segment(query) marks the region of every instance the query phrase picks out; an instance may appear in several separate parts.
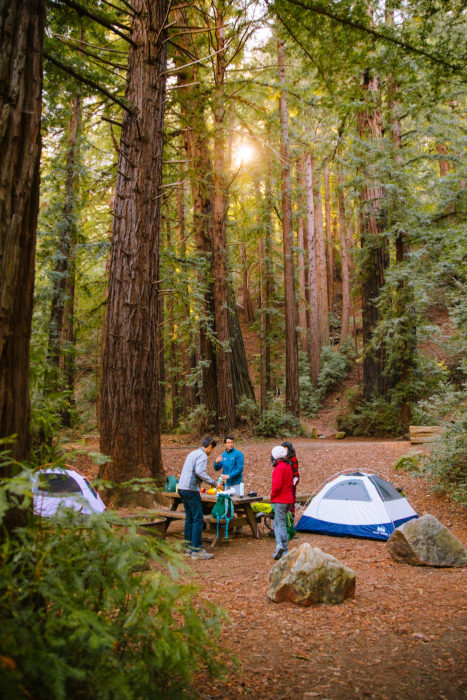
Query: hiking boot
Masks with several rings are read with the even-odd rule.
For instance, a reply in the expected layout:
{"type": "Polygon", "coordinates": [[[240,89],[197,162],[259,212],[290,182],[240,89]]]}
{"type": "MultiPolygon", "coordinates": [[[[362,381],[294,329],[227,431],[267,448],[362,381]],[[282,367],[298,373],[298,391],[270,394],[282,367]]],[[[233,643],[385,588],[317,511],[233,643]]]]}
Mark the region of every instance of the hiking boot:
{"type": "Polygon", "coordinates": [[[212,559],[214,555],[207,552],[207,551],[203,549],[198,551],[193,551],[191,554],[191,558],[194,559],[204,559],[202,560],[212,559]]]}
{"type": "Polygon", "coordinates": [[[184,554],[187,556],[191,556],[192,552],[192,550],[187,548],[186,550],[185,548],[184,554]]]}
{"type": "Polygon", "coordinates": [[[276,550],[272,556],[273,556],[273,559],[277,561],[278,560],[282,557],[285,550],[286,549],[282,546],[278,546],[276,549],[276,550]]]}

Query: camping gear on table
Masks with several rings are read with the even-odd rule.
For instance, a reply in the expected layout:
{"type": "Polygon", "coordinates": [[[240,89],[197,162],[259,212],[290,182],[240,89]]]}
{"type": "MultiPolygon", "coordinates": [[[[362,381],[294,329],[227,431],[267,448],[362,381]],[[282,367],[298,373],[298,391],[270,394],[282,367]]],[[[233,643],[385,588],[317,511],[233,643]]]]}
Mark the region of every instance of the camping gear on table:
{"type": "Polygon", "coordinates": [[[90,515],[94,513],[101,513],[107,509],[101,498],[86,478],[74,469],[57,467],[42,469],[33,475],[33,484],[32,488],[34,513],[43,517],[53,517],[59,508],[70,508],[84,515],[90,515]]]}
{"type": "Polygon", "coordinates": [[[231,496],[225,493],[219,493],[218,497],[211,514],[217,521],[217,538],[219,538],[219,525],[221,520],[225,520],[225,538],[228,539],[228,526],[229,522],[234,516],[234,507],[231,496]]]}
{"type": "Polygon", "coordinates": [[[296,526],[296,531],[311,532],[339,536],[350,536],[382,540],[387,540],[398,526],[418,516],[405,497],[391,484],[375,472],[345,470],[327,480],[317,493],[309,499],[296,526]]]}

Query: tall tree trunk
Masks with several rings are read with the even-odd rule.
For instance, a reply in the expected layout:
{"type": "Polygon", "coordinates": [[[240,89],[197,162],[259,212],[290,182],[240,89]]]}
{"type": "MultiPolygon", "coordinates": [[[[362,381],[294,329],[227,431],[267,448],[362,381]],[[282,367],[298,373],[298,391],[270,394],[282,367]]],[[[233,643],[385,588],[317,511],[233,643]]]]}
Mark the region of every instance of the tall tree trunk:
{"type": "Polygon", "coordinates": [[[326,254],[322,210],[322,203],[320,181],[312,158],[311,160],[313,184],[314,214],[315,243],[316,253],[316,268],[318,292],[319,316],[320,340],[320,346],[322,347],[329,344],[329,307],[328,302],[327,279],[326,254]]]}
{"type": "Polygon", "coordinates": [[[307,281],[307,251],[308,237],[304,217],[306,214],[306,208],[304,202],[304,183],[303,162],[301,158],[297,165],[297,179],[298,189],[297,204],[298,208],[297,225],[298,261],[298,279],[299,283],[298,298],[298,314],[300,330],[300,343],[303,351],[307,353],[309,342],[309,330],[308,323],[309,315],[307,293],[308,286],[307,281]]]}
{"type": "Polygon", "coordinates": [[[346,228],[345,205],[342,174],[339,171],[338,178],[338,215],[339,237],[341,252],[342,299],[342,313],[341,320],[340,343],[344,342],[348,336],[350,331],[350,286],[349,263],[346,228]]]}
{"type": "MultiPolygon", "coordinates": [[[[193,384],[187,380],[196,366],[192,342],[183,339],[182,343],[181,354],[183,361],[183,371],[185,379],[183,386],[183,415],[187,416],[190,409],[194,407],[196,400],[195,392],[193,384]]],[[[182,188],[177,189],[178,248],[181,260],[186,263],[186,240],[187,236],[186,227],[186,214],[187,202],[186,204],[188,181],[183,177],[183,184],[182,188]]],[[[185,311],[187,319],[190,315],[190,298],[185,298],[185,311]]]]}
{"type": "Polygon", "coordinates": [[[252,323],[255,317],[254,312],[253,305],[249,289],[249,281],[246,250],[245,246],[242,242],[241,247],[242,269],[242,282],[243,302],[245,318],[248,323],[252,323]]]}
{"type": "MultiPolygon", "coordinates": [[[[362,292],[362,309],[364,356],[363,363],[363,395],[365,400],[369,401],[378,396],[383,395],[386,381],[384,376],[385,358],[384,347],[372,348],[371,343],[375,328],[380,318],[377,300],[384,283],[385,271],[389,261],[387,237],[384,232],[384,212],[382,208],[383,190],[373,176],[371,163],[367,163],[361,168],[364,181],[360,193],[360,232],[363,257],[361,268],[362,292]]],[[[382,115],[378,105],[379,83],[377,77],[371,77],[368,71],[363,76],[363,89],[367,106],[358,114],[358,127],[359,135],[362,140],[371,140],[377,144],[382,139],[382,115]]]]}
{"type": "MultiPolygon", "coordinates": [[[[78,130],[81,118],[81,98],[78,93],[71,101],[71,116],[68,131],[65,176],[65,190],[63,212],[63,226],[61,230],[55,265],[49,326],[48,349],[48,365],[45,392],[58,391],[68,384],[68,390],[73,392],[74,374],[74,360],[73,356],[74,338],[73,319],[75,283],[75,249],[77,237],[76,216],[76,203],[78,179],[76,164],[78,130]],[[64,341],[67,345],[62,364],[67,366],[67,382],[61,380],[59,373],[61,351],[64,341]]],[[[70,411],[66,409],[62,414],[63,425],[70,425],[71,418],[70,411]]]]}
{"type": "Polygon", "coordinates": [[[159,427],[161,432],[165,432],[168,428],[167,419],[166,390],[166,377],[165,354],[165,295],[160,293],[158,303],[157,345],[157,377],[158,395],[159,417],[159,427]]]}
{"type": "Polygon", "coordinates": [[[258,242],[259,276],[259,304],[260,326],[259,341],[260,339],[260,409],[262,414],[266,409],[267,390],[266,383],[266,322],[265,281],[264,264],[265,252],[263,238],[261,237],[258,242]]]}
{"type": "MultiPolygon", "coordinates": [[[[201,381],[199,388],[199,398],[206,408],[211,421],[211,427],[216,428],[217,404],[217,381],[216,358],[211,338],[214,333],[214,301],[212,272],[213,256],[213,170],[207,143],[207,132],[204,115],[206,98],[195,85],[198,81],[198,66],[194,64],[177,71],[178,86],[183,87],[184,99],[180,102],[182,123],[184,127],[184,145],[189,165],[189,175],[193,206],[193,226],[197,250],[204,268],[200,273],[200,281],[205,287],[204,302],[201,309],[198,331],[199,346],[198,359],[202,362],[201,381]]],[[[176,52],[175,57],[176,64],[181,66],[186,64],[186,55],[176,52]]],[[[184,12],[175,9],[174,15],[188,25],[188,19],[184,12]]],[[[189,36],[185,35],[180,38],[180,44],[189,51],[189,36]]]]}
{"type": "Polygon", "coordinates": [[[305,175],[307,210],[308,252],[308,283],[310,303],[310,319],[309,326],[310,330],[309,343],[309,361],[312,381],[316,385],[317,380],[320,370],[320,351],[321,347],[320,338],[320,325],[319,316],[320,310],[318,296],[316,241],[313,188],[313,182],[312,161],[310,152],[307,152],[305,159],[305,175]]]}
{"type": "Polygon", "coordinates": [[[132,44],[129,51],[126,98],[132,109],[124,113],[115,196],[113,236],[102,370],[100,423],[102,452],[111,456],[113,460],[101,469],[100,476],[118,482],[137,477],[150,477],[162,484],[164,477],[160,447],[157,354],[159,251],[164,109],[165,99],[166,31],[168,0],[135,0],[131,26],[132,44]]]}
{"type": "Polygon", "coordinates": [[[238,314],[236,309],[234,291],[230,283],[228,287],[229,321],[229,333],[231,340],[231,364],[233,395],[236,406],[243,396],[255,401],[254,390],[250,379],[247,358],[240,324],[238,314]]]}
{"type": "Polygon", "coordinates": [[[217,7],[216,12],[216,61],[215,84],[214,133],[214,239],[213,266],[215,321],[217,339],[216,354],[218,411],[218,427],[221,432],[228,431],[235,427],[236,420],[231,361],[232,344],[229,329],[229,312],[227,286],[226,218],[227,212],[225,172],[225,132],[224,128],[225,108],[225,92],[223,87],[225,72],[224,41],[224,17],[217,7]]]}
{"type": "Polygon", "coordinates": [[[284,276],[285,298],[286,352],[286,406],[292,415],[299,417],[299,382],[298,359],[297,324],[297,315],[294,272],[293,244],[290,172],[289,139],[285,71],[285,60],[284,43],[278,39],[278,61],[281,90],[280,98],[281,160],[281,178],[283,230],[284,276]]]}
{"type": "Polygon", "coordinates": [[[265,256],[263,264],[264,274],[264,339],[262,347],[264,354],[264,402],[272,389],[271,364],[271,305],[274,293],[274,281],[272,265],[272,239],[273,233],[272,214],[272,160],[270,147],[266,148],[266,173],[264,206],[265,210],[264,217],[264,248],[265,256]]]}
{"type": "Polygon", "coordinates": [[[42,65],[45,11],[45,0],[13,0],[0,4],[0,288],[0,438],[17,435],[10,449],[15,460],[27,459],[30,449],[29,349],[33,300],[35,246],[39,196],[39,166],[41,146],[40,133],[42,82],[42,65]]]}
{"type": "MultiPolygon", "coordinates": [[[[399,334],[401,346],[399,352],[400,356],[399,377],[393,379],[400,383],[400,391],[402,395],[401,412],[401,422],[405,432],[409,431],[411,413],[410,406],[410,373],[415,363],[416,341],[416,329],[413,310],[414,306],[413,289],[410,279],[407,275],[400,275],[397,290],[394,313],[394,317],[402,320],[399,334]]],[[[388,95],[391,132],[394,156],[396,166],[401,167],[402,161],[401,151],[402,147],[401,126],[397,96],[398,89],[394,82],[392,75],[389,75],[386,82],[388,95]]],[[[407,232],[400,227],[395,237],[396,257],[396,265],[401,267],[405,266],[408,250],[407,232]]],[[[390,24],[393,24],[392,13],[389,14],[390,24]]]]}
{"type": "Polygon", "coordinates": [[[329,171],[327,163],[324,170],[324,191],[325,211],[326,233],[326,242],[327,278],[328,306],[330,311],[332,312],[334,303],[334,284],[333,280],[334,276],[334,262],[333,239],[331,217],[331,203],[329,179],[329,171]]]}

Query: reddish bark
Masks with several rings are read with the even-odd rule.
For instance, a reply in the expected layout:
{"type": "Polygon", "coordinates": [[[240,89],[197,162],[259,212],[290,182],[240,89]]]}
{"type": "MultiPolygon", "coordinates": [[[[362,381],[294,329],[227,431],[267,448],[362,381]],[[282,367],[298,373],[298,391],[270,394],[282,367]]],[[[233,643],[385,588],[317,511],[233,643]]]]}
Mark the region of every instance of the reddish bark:
{"type": "Polygon", "coordinates": [[[101,476],[117,483],[135,477],[150,477],[161,483],[164,477],[160,448],[157,355],[159,260],[159,250],[164,107],[165,101],[166,32],[164,28],[167,18],[168,0],[135,0],[131,28],[132,44],[129,51],[126,98],[134,111],[124,113],[115,197],[113,236],[103,357],[100,405],[101,452],[112,456],[112,462],[102,467],[101,476]]]}
{"type": "Polygon", "coordinates": [[[331,219],[331,203],[329,179],[329,171],[327,163],[324,170],[324,193],[325,211],[326,233],[326,251],[327,273],[328,308],[331,312],[333,308],[334,298],[334,285],[333,281],[334,275],[334,261],[333,238],[331,219]]]}
{"type": "Polygon", "coordinates": [[[299,416],[299,384],[298,361],[297,322],[297,312],[295,290],[291,199],[289,142],[285,71],[285,62],[284,43],[278,39],[278,62],[281,87],[280,100],[281,156],[281,177],[284,271],[285,301],[286,349],[286,401],[287,409],[295,416],[299,416]]]}
{"type": "Polygon", "coordinates": [[[324,231],[322,209],[322,200],[319,174],[316,171],[314,160],[315,159],[311,158],[313,185],[314,213],[315,240],[316,258],[316,268],[319,310],[319,320],[320,346],[322,347],[329,344],[329,312],[327,282],[327,273],[324,231]]]}
{"type": "MultiPolygon", "coordinates": [[[[387,238],[384,233],[384,214],[382,210],[383,188],[377,183],[372,175],[371,163],[366,163],[362,170],[364,181],[360,193],[360,232],[363,261],[361,266],[362,298],[363,340],[365,350],[363,362],[363,395],[367,401],[384,394],[386,382],[384,374],[385,358],[384,347],[371,348],[372,336],[380,317],[377,300],[384,283],[385,270],[389,262],[387,238]]],[[[377,143],[382,139],[382,118],[381,111],[377,105],[379,89],[379,80],[375,77],[371,77],[367,71],[363,79],[363,89],[366,99],[366,107],[358,114],[358,130],[361,139],[370,139],[377,143]]]]}
{"type": "Polygon", "coordinates": [[[18,461],[28,457],[30,448],[29,348],[33,301],[35,248],[39,193],[39,165],[41,146],[40,131],[42,83],[42,67],[45,9],[45,0],[12,0],[0,6],[0,285],[0,438],[17,435],[10,452],[18,461]]]}
{"type": "Polygon", "coordinates": [[[308,151],[305,157],[305,172],[307,211],[308,253],[308,282],[310,306],[310,315],[309,326],[310,330],[309,343],[309,358],[312,381],[316,384],[320,369],[320,325],[319,316],[320,310],[318,296],[316,241],[313,188],[313,178],[311,154],[308,151]]]}
{"type": "Polygon", "coordinates": [[[218,427],[221,432],[228,431],[235,427],[236,420],[234,398],[231,359],[231,341],[229,325],[229,311],[227,287],[226,217],[227,213],[225,167],[225,142],[224,129],[225,107],[225,93],[223,87],[225,72],[224,39],[224,17],[216,7],[216,52],[214,127],[214,187],[213,266],[215,321],[217,339],[216,354],[218,415],[218,427]]]}
{"type": "Polygon", "coordinates": [[[338,209],[339,237],[341,253],[342,300],[342,313],[341,320],[340,343],[343,343],[348,336],[350,331],[350,288],[349,259],[347,245],[345,210],[343,184],[343,179],[340,172],[338,178],[339,191],[338,192],[338,209]]]}

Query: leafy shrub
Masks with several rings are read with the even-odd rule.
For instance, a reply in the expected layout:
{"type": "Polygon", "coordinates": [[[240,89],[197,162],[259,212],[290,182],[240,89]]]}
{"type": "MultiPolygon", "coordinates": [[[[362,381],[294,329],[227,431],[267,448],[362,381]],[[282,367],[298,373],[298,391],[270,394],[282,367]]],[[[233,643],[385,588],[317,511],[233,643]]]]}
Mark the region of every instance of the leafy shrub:
{"type": "Polygon", "coordinates": [[[286,411],[282,402],[278,399],[273,399],[266,410],[262,414],[256,427],[256,434],[266,437],[277,437],[291,435],[299,435],[304,433],[299,420],[286,411]]]}
{"type": "Polygon", "coordinates": [[[348,407],[337,416],[338,431],[343,431],[348,435],[386,437],[401,434],[403,429],[400,416],[400,403],[394,400],[388,402],[382,397],[370,402],[364,402],[360,389],[347,392],[348,407]]]}
{"type": "Polygon", "coordinates": [[[317,387],[313,386],[309,373],[308,364],[304,355],[301,354],[299,363],[300,375],[299,379],[300,401],[300,405],[301,411],[310,416],[315,416],[325,396],[337,385],[343,381],[346,377],[353,361],[355,354],[352,343],[346,342],[342,347],[338,349],[331,346],[327,346],[322,349],[320,357],[320,372],[317,381],[317,387]]]}
{"type": "Polygon", "coordinates": [[[393,465],[394,469],[398,471],[403,471],[414,472],[420,474],[423,463],[427,456],[422,453],[417,452],[401,456],[393,465]]]}
{"type": "Polygon", "coordinates": [[[213,417],[204,404],[200,404],[190,411],[190,412],[186,418],[181,421],[176,432],[183,435],[185,433],[198,436],[211,430],[213,423],[213,417]]]}
{"type": "Polygon", "coordinates": [[[438,438],[428,460],[424,466],[424,471],[432,481],[436,490],[445,490],[452,495],[454,499],[461,502],[467,507],[467,417],[464,413],[463,417],[446,426],[445,432],[438,438]]]}
{"type": "Polygon", "coordinates": [[[239,422],[247,425],[256,424],[259,418],[260,413],[258,406],[256,402],[250,398],[243,396],[237,405],[236,409],[239,422]]]}
{"type": "Polygon", "coordinates": [[[219,610],[200,600],[195,587],[176,581],[181,557],[162,539],[137,535],[131,525],[129,534],[115,533],[111,515],[80,519],[77,514],[67,512],[49,521],[35,521],[10,533],[4,529],[6,511],[13,500],[19,508],[28,508],[29,475],[23,472],[22,477],[3,481],[0,485],[0,522],[3,532],[0,548],[0,685],[5,700],[33,697],[37,700],[99,699],[114,700],[173,698],[188,696],[192,675],[205,664],[210,672],[218,669],[219,661],[213,657],[222,616],[219,610]],[[22,503],[17,499],[27,493],[22,503]]]}

